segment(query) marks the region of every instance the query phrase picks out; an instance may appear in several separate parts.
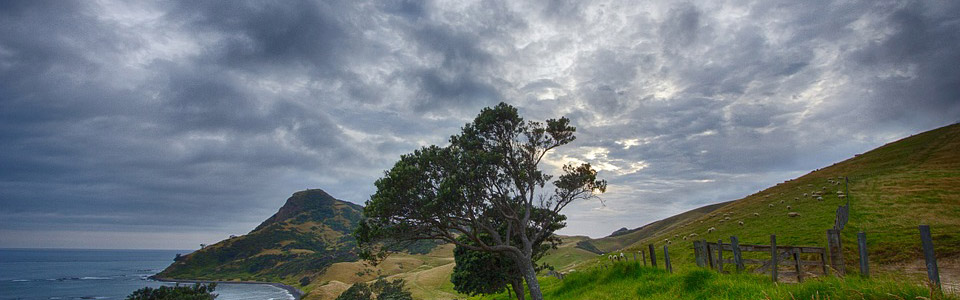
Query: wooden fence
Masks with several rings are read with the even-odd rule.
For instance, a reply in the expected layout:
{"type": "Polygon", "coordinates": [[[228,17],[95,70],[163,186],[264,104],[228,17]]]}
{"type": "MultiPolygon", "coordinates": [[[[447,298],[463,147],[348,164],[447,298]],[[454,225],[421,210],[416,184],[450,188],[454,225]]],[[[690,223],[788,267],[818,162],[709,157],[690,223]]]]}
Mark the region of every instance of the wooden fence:
{"type": "Polygon", "coordinates": [[[701,267],[709,267],[720,272],[728,272],[723,268],[733,269],[744,271],[747,264],[760,266],[752,271],[759,273],[770,273],[773,280],[777,281],[780,276],[795,276],[797,280],[802,282],[807,270],[811,270],[808,266],[814,267],[813,271],[823,275],[827,274],[826,250],[821,247],[797,246],[780,246],[776,245],[775,235],[771,235],[771,245],[739,244],[737,237],[731,237],[731,243],[725,243],[721,240],[715,243],[704,240],[694,241],[694,251],[697,265],[701,267]],[[743,252],[757,252],[770,254],[770,259],[747,259],[742,257],[743,252]],[[779,266],[792,266],[794,271],[780,272],[779,266]],[[731,254],[725,255],[725,251],[731,254]]]}

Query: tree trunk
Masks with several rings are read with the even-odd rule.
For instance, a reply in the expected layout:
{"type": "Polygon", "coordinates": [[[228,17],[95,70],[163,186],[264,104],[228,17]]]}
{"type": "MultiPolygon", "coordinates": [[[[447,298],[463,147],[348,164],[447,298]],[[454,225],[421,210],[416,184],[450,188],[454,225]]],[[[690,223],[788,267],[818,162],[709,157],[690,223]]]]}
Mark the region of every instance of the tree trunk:
{"type": "Polygon", "coordinates": [[[523,279],[519,278],[515,278],[517,279],[512,280],[511,285],[514,292],[517,296],[517,300],[525,300],[525,295],[523,287],[523,279]]]}
{"type": "Polygon", "coordinates": [[[531,296],[531,300],[543,300],[543,298],[537,278],[535,269],[533,263],[531,259],[528,258],[517,264],[519,264],[522,272],[531,296]]]}

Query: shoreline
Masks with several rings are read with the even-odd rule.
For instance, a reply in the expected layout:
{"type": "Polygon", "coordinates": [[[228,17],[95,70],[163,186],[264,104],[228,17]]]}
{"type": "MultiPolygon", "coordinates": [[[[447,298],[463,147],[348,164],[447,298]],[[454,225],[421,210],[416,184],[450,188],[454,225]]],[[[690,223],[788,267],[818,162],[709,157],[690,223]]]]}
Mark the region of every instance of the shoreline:
{"type": "Polygon", "coordinates": [[[294,300],[302,300],[303,292],[296,288],[285,284],[272,282],[244,281],[228,281],[206,280],[178,279],[165,278],[153,276],[148,276],[149,279],[161,282],[188,283],[199,283],[204,284],[208,283],[229,284],[262,284],[271,285],[285,290],[294,297],[294,300]]]}

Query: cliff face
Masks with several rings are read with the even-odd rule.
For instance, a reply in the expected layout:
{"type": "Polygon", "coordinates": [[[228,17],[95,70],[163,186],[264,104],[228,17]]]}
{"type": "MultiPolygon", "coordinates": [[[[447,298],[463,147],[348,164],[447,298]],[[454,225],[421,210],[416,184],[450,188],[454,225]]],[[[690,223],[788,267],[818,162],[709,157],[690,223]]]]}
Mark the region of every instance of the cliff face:
{"type": "Polygon", "coordinates": [[[228,239],[182,257],[156,276],[164,278],[219,280],[253,280],[303,284],[322,272],[333,263],[357,260],[355,242],[351,234],[362,214],[362,206],[336,199],[319,188],[294,193],[278,211],[248,234],[228,239]]]}

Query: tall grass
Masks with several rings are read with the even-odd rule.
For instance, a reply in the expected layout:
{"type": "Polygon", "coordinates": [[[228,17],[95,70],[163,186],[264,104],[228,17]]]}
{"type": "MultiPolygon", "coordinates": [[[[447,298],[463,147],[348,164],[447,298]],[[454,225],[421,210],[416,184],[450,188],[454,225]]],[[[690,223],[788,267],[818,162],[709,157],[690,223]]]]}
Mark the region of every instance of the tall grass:
{"type": "MultiPolygon", "coordinates": [[[[562,280],[550,277],[541,279],[541,287],[546,299],[598,300],[602,299],[799,299],[823,300],[830,299],[957,299],[958,297],[930,291],[927,287],[895,280],[891,278],[867,279],[856,277],[841,278],[833,277],[814,279],[798,284],[786,284],[772,283],[769,277],[753,274],[720,274],[711,270],[695,268],[685,270],[672,274],[660,269],[642,266],[636,263],[620,263],[607,268],[573,272],[562,280]]],[[[473,298],[476,299],[509,299],[506,294],[473,298]]]]}

